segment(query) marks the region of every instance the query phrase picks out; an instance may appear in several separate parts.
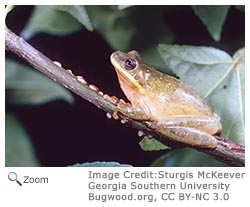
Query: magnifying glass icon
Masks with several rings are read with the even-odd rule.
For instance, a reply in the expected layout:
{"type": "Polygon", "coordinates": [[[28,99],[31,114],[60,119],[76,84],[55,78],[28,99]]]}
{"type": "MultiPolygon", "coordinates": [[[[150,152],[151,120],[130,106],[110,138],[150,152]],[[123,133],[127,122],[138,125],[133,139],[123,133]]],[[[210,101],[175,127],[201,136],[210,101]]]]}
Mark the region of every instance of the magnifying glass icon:
{"type": "Polygon", "coordinates": [[[22,186],[21,182],[17,180],[17,174],[14,172],[10,172],[8,175],[8,179],[11,181],[15,181],[21,186],[22,186]]]}

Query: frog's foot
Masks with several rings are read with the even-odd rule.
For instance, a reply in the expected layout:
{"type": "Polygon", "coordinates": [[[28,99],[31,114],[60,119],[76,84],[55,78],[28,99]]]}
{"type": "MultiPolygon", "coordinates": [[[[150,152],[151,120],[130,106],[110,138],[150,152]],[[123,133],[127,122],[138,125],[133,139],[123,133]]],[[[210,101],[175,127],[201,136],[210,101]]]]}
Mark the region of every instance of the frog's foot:
{"type": "Polygon", "coordinates": [[[114,111],[112,117],[116,120],[119,118],[118,113],[120,112],[124,114],[123,111],[124,113],[125,109],[132,107],[131,104],[126,102],[122,99],[120,99],[115,110],[114,111]]]}
{"type": "Polygon", "coordinates": [[[207,133],[194,128],[187,127],[181,126],[171,126],[161,125],[158,123],[152,123],[152,122],[147,124],[150,128],[154,129],[161,134],[168,137],[169,139],[174,141],[183,143],[192,146],[200,148],[209,148],[211,149],[216,148],[217,144],[217,140],[211,135],[207,133]]]}
{"type": "Polygon", "coordinates": [[[112,115],[112,117],[116,120],[120,119],[119,118],[118,113],[120,111],[116,110],[115,110],[112,115]]]}

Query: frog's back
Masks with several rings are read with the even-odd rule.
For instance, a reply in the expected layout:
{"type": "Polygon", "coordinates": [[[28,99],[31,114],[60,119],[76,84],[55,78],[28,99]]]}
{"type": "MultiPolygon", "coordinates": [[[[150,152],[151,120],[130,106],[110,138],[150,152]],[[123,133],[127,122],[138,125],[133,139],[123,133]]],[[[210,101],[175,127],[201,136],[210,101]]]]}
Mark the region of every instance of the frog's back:
{"type": "Polygon", "coordinates": [[[212,110],[205,101],[192,90],[192,89],[185,85],[179,80],[171,76],[158,72],[156,80],[150,82],[156,85],[150,87],[155,89],[150,98],[151,100],[146,103],[153,103],[147,106],[151,109],[149,110],[159,118],[162,117],[163,120],[167,116],[180,116],[184,115],[197,116],[205,116],[213,114],[212,110]]]}

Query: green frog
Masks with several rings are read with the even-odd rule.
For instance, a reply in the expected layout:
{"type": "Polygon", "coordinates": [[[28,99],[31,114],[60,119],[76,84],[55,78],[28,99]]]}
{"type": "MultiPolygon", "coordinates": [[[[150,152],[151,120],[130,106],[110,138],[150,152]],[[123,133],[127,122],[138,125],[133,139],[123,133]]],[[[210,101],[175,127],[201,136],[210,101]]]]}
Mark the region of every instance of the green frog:
{"type": "Polygon", "coordinates": [[[112,53],[110,58],[118,77],[120,85],[124,93],[131,104],[120,101],[117,107],[117,111],[132,119],[144,121],[148,126],[157,132],[166,136],[171,140],[193,146],[199,148],[216,148],[217,142],[213,135],[220,132],[222,128],[220,118],[209,106],[206,102],[191,89],[176,78],[163,73],[145,64],[142,60],[138,52],[132,51],[125,53],[117,50],[116,52],[112,53]]]}

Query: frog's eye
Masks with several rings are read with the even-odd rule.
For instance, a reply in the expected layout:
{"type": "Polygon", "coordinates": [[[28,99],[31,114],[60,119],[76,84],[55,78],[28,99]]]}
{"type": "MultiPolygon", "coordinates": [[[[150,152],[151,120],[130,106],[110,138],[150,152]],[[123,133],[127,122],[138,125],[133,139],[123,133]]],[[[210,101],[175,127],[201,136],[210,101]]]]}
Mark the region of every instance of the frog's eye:
{"type": "Polygon", "coordinates": [[[136,66],[137,64],[135,60],[135,59],[129,58],[130,59],[126,59],[124,63],[124,67],[125,69],[131,71],[129,70],[133,70],[136,66]]]}

